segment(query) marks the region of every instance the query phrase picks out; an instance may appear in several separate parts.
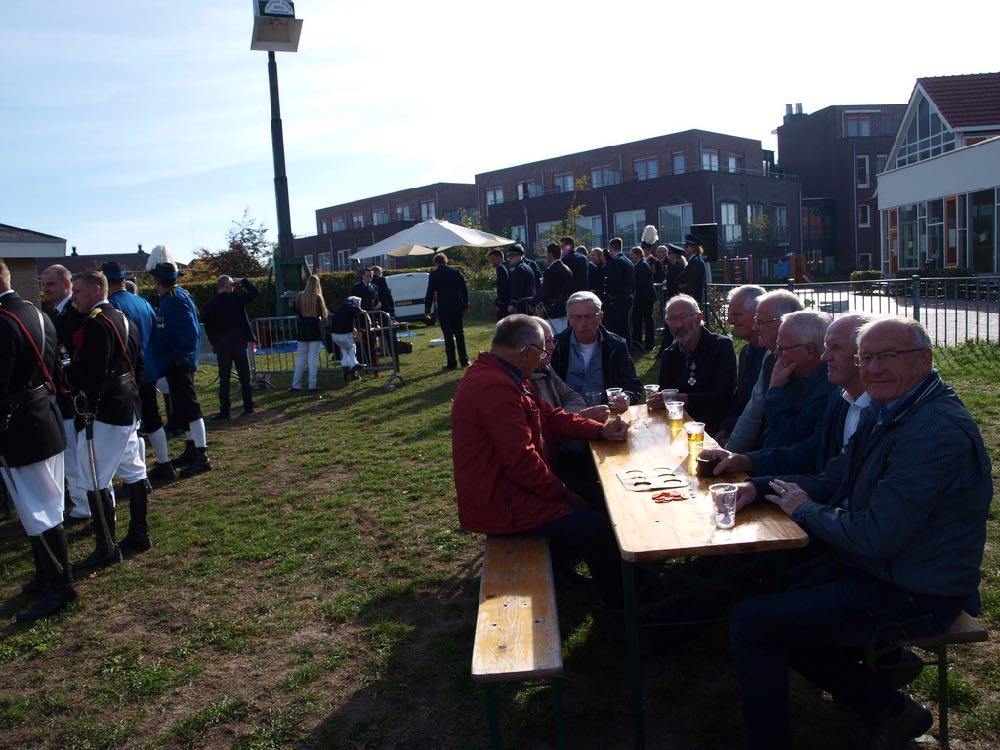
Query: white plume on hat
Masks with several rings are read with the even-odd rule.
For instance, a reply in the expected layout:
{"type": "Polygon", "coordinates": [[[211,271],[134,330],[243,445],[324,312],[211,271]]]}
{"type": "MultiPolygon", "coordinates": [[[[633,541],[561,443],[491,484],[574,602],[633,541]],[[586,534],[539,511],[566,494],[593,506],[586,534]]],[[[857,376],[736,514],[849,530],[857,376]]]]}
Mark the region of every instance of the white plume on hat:
{"type": "Polygon", "coordinates": [[[656,228],[652,225],[647,225],[644,229],[642,234],[641,241],[646,244],[651,245],[655,244],[658,240],[658,233],[656,228]]]}
{"type": "Polygon", "coordinates": [[[165,263],[174,263],[171,251],[165,245],[157,245],[151,249],[146,266],[146,271],[152,271],[158,264],[165,263]]]}

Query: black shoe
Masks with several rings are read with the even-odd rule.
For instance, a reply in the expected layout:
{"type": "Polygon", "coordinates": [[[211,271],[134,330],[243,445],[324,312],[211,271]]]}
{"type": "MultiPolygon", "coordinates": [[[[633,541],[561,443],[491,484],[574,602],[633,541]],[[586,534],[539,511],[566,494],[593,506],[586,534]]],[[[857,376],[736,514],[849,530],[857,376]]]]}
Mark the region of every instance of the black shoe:
{"type": "Polygon", "coordinates": [[[877,660],[877,668],[879,673],[883,675],[887,686],[895,690],[899,690],[917,679],[923,670],[924,662],[916,653],[909,649],[901,648],[877,660]]]}
{"type": "Polygon", "coordinates": [[[230,415],[229,411],[221,411],[210,418],[213,420],[230,420],[230,415]]]}
{"type": "Polygon", "coordinates": [[[21,585],[21,593],[27,595],[34,595],[45,594],[50,590],[51,586],[50,582],[46,579],[39,577],[37,574],[21,585]]]}
{"type": "Polygon", "coordinates": [[[16,614],[16,621],[23,624],[32,622],[58,613],[65,609],[78,598],[75,588],[71,585],[51,589],[45,596],[28,609],[16,614]]]}
{"type": "Polygon", "coordinates": [[[255,413],[255,409],[253,405],[246,406],[245,404],[242,412],[242,416],[247,416],[251,415],[255,413]]]}
{"type": "Polygon", "coordinates": [[[193,440],[186,440],[184,450],[178,457],[171,460],[171,463],[174,468],[181,468],[187,466],[194,459],[195,453],[195,446],[193,440]]]}
{"type": "Polygon", "coordinates": [[[884,717],[876,721],[871,727],[867,746],[869,750],[897,750],[904,747],[908,741],[916,738],[927,732],[933,724],[933,716],[925,707],[914,701],[910,697],[903,695],[904,706],[898,713],[884,717]]]}
{"type": "Polygon", "coordinates": [[[176,480],[176,473],[171,461],[161,463],[157,462],[156,466],[147,473],[147,478],[152,482],[168,482],[176,480]]]}
{"type": "Polygon", "coordinates": [[[74,574],[81,573],[85,573],[113,565],[121,562],[123,558],[120,550],[117,544],[113,544],[110,548],[106,547],[100,547],[83,560],[72,565],[72,570],[74,574]]]}
{"type": "Polygon", "coordinates": [[[289,393],[297,393],[301,392],[301,388],[290,387],[288,390],[289,393]]]}
{"type": "Polygon", "coordinates": [[[455,370],[457,369],[457,365],[455,364],[447,364],[441,369],[448,370],[455,370]]]}
{"type": "Polygon", "coordinates": [[[206,448],[199,448],[193,461],[182,469],[180,473],[180,478],[188,478],[195,475],[209,471],[213,468],[211,463],[208,457],[206,448]]]}
{"type": "Polygon", "coordinates": [[[134,533],[130,531],[129,534],[118,542],[118,547],[123,553],[128,552],[142,552],[147,551],[153,547],[148,533],[134,533]]]}

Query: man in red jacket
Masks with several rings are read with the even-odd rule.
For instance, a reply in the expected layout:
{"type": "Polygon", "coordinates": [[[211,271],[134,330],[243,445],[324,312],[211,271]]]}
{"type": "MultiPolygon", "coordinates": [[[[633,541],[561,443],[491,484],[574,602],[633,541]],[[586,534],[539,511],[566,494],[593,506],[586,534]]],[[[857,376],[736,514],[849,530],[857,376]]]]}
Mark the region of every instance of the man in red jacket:
{"type": "Polygon", "coordinates": [[[490,352],[482,352],[463,377],[454,398],[451,417],[453,462],[460,525],[467,531],[491,534],[529,533],[549,536],[559,551],[583,555],[607,605],[618,608],[623,604],[618,549],[608,517],[591,509],[555,475],[551,467],[547,438],[627,440],[628,424],[617,418],[605,424],[554,408],[534,396],[526,379],[548,356],[542,328],[531,316],[516,314],[505,317],[497,325],[490,352]]]}

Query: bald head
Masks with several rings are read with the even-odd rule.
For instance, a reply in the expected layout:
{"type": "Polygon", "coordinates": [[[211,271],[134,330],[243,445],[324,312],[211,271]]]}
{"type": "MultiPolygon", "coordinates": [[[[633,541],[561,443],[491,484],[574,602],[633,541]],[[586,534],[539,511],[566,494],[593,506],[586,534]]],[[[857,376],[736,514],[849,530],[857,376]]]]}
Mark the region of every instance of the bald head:
{"type": "Polygon", "coordinates": [[[902,397],[915,388],[933,371],[933,358],[931,343],[926,331],[917,320],[905,318],[886,318],[867,323],[858,332],[858,352],[861,381],[872,400],[881,403],[888,403],[902,397]]]}
{"type": "Polygon", "coordinates": [[[844,389],[853,399],[858,399],[864,390],[860,378],[859,369],[854,360],[857,349],[857,338],[860,327],[874,320],[874,316],[862,313],[853,313],[839,317],[830,324],[826,331],[825,348],[821,360],[827,363],[827,377],[830,382],[844,389]]]}
{"type": "Polygon", "coordinates": [[[70,271],[62,265],[56,264],[45,269],[40,276],[40,283],[43,294],[50,304],[57,305],[70,295],[72,290],[71,286],[72,282],[70,271]]]}

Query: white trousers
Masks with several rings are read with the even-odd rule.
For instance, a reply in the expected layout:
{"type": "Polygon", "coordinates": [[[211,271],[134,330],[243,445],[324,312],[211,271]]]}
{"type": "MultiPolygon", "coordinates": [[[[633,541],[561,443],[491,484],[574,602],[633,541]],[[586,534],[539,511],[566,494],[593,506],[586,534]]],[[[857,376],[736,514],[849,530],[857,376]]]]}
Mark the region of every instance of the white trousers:
{"type": "Polygon", "coordinates": [[[323,346],[322,341],[297,341],[298,347],[292,382],[292,388],[301,388],[301,380],[306,365],[308,362],[308,389],[316,389],[319,352],[323,346]]]}
{"type": "Polygon", "coordinates": [[[9,494],[12,499],[23,527],[29,536],[37,536],[62,523],[64,504],[64,453],[60,452],[56,456],[25,466],[7,469],[0,469],[9,494]]]}
{"type": "Polygon", "coordinates": [[[89,504],[86,495],[86,485],[79,472],[77,457],[77,440],[74,419],[63,420],[64,431],[66,438],[66,447],[64,454],[65,477],[73,507],[69,515],[76,518],[90,518],[89,504]]]}
{"type": "Polygon", "coordinates": [[[85,487],[89,490],[97,490],[110,487],[112,479],[116,474],[126,483],[133,483],[146,478],[144,450],[140,451],[137,445],[140,439],[138,435],[138,419],[131,425],[114,425],[98,422],[94,422],[94,448],[98,487],[94,485],[85,429],[77,432],[77,455],[78,467],[85,487]]]}
{"type": "Polygon", "coordinates": [[[358,364],[356,353],[356,343],[351,333],[342,334],[334,333],[330,333],[331,337],[333,341],[341,351],[341,366],[347,368],[352,368],[358,364]]]}

